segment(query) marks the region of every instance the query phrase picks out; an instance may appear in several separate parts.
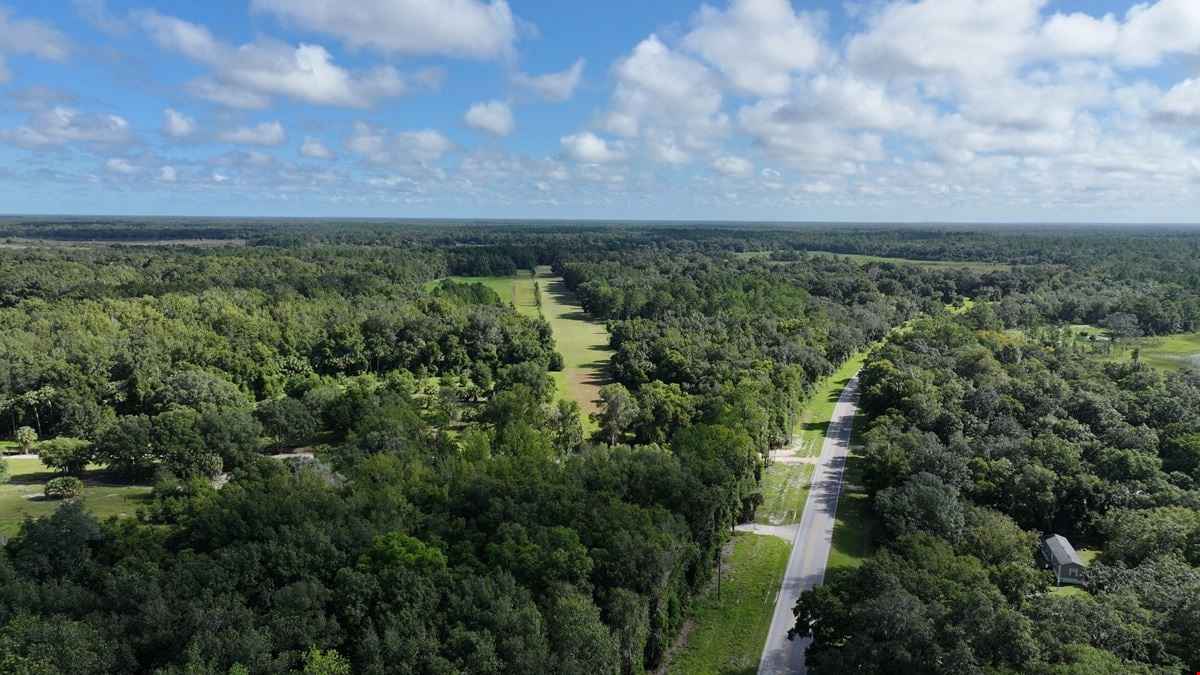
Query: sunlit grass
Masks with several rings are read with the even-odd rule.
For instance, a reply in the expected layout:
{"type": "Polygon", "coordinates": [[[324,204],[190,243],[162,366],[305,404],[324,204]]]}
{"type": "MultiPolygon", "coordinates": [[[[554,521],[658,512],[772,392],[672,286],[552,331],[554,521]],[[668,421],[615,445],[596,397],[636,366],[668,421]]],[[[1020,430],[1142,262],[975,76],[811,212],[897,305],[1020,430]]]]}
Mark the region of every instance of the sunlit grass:
{"type": "Polygon", "coordinates": [[[788,543],[777,537],[739,533],[735,535],[732,552],[725,561],[719,602],[715,582],[705,595],[696,599],[689,613],[689,622],[694,626],[667,672],[684,674],[703,673],[723,674],[752,673],[756,671],[775,606],[775,601],[790,551],[788,543]]]}
{"type": "MultiPolygon", "coordinates": [[[[26,515],[35,518],[51,514],[63,502],[43,499],[43,489],[46,482],[58,475],[37,459],[23,458],[19,459],[6,459],[10,481],[0,485],[0,535],[15,535],[26,515]]],[[[79,476],[85,481],[83,502],[87,510],[97,518],[103,519],[113,515],[124,516],[134,515],[139,507],[148,503],[151,487],[145,484],[132,484],[121,482],[93,465],[79,476]]]]}

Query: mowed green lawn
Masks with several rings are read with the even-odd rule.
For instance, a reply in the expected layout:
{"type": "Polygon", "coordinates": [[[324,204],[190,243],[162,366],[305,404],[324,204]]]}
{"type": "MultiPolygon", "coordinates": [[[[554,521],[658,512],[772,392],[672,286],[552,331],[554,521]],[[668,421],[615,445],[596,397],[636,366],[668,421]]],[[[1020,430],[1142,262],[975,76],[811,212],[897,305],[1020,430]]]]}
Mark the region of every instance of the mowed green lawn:
{"type": "Polygon", "coordinates": [[[721,596],[718,602],[715,582],[705,595],[696,600],[690,612],[691,631],[668,669],[670,673],[689,674],[753,674],[757,668],[774,609],[776,597],[790,550],[788,543],[778,537],[739,533],[734,536],[732,553],[726,556],[721,579],[721,596]]]}
{"type": "MultiPolygon", "coordinates": [[[[540,267],[535,276],[524,270],[512,277],[445,277],[458,283],[480,283],[492,289],[504,300],[510,303],[521,313],[530,316],[542,315],[551,326],[558,351],[564,358],[564,371],[551,373],[559,398],[575,400],[583,410],[585,430],[591,431],[596,427],[587,416],[597,410],[598,389],[608,382],[608,367],[612,352],[608,345],[609,336],[603,322],[596,320],[584,313],[573,293],[567,289],[564,282],[547,267],[540,267]],[[540,311],[536,300],[535,283],[540,293],[542,303],[540,311]]],[[[442,279],[426,282],[426,290],[434,288],[442,279]]]]}
{"type": "Polygon", "coordinates": [[[578,403],[586,415],[596,411],[600,387],[609,382],[608,369],[612,351],[609,347],[609,337],[604,323],[591,317],[585,313],[574,295],[560,278],[553,275],[548,267],[538,268],[537,280],[541,291],[543,315],[551,326],[558,351],[564,358],[564,371],[553,374],[561,396],[568,395],[578,403]]]}
{"type": "Polygon", "coordinates": [[[512,276],[473,277],[451,276],[426,282],[425,289],[430,291],[444,280],[450,280],[458,283],[467,284],[480,283],[496,292],[502,300],[511,304],[521,313],[530,316],[538,316],[538,310],[534,300],[533,277],[531,273],[523,270],[512,276]]]}
{"type": "Polygon", "coordinates": [[[764,471],[760,486],[763,496],[763,502],[755,512],[755,522],[759,524],[772,525],[787,525],[799,522],[808,496],[814,464],[784,464],[776,461],[764,471]]]}
{"type": "MultiPolygon", "coordinates": [[[[47,481],[57,476],[37,459],[24,458],[6,460],[10,481],[0,485],[0,535],[15,535],[25,517],[38,517],[51,514],[62,502],[43,499],[43,487],[47,481]]],[[[134,515],[139,507],[149,503],[151,487],[147,484],[131,484],[118,481],[97,467],[91,467],[80,476],[85,482],[83,502],[88,511],[98,518],[103,519],[113,515],[125,516],[134,515]]]]}

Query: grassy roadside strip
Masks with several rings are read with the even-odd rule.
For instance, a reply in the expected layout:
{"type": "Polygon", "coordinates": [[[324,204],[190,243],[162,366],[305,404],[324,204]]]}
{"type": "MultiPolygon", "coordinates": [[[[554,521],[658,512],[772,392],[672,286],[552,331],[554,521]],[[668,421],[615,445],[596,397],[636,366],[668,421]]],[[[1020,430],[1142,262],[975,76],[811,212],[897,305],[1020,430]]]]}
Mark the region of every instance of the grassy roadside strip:
{"type": "Polygon", "coordinates": [[[862,485],[862,456],[859,450],[862,446],[862,434],[866,429],[866,420],[857,415],[851,433],[851,451],[845,466],[842,489],[839,500],[827,569],[831,571],[839,569],[858,566],[873,554],[879,526],[869,501],[869,496],[862,485]]]}
{"type": "MultiPolygon", "coordinates": [[[[689,612],[689,623],[694,627],[667,671],[671,673],[755,673],[769,628],[775,596],[783,577],[791,547],[790,543],[777,537],[738,533],[734,539],[733,555],[727,557],[725,589],[738,588],[738,592],[724,592],[725,602],[717,606],[715,595],[698,600],[689,612]]],[[[866,351],[854,356],[835,372],[817,384],[799,419],[792,444],[780,451],[776,461],[765,469],[761,485],[765,501],[756,511],[755,523],[786,526],[800,521],[807,498],[814,464],[807,462],[797,462],[795,458],[815,458],[820,453],[834,408],[846,384],[861,367],[866,357],[866,351]]]]}
{"type": "Polygon", "coordinates": [[[861,368],[866,356],[865,351],[853,356],[836,371],[817,384],[799,418],[792,444],[777,452],[776,459],[764,472],[761,485],[764,501],[757,511],[755,522],[762,524],[785,525],[799,522],[808,493],[809,483],[814,465],[808,462],[797,462],[795,458],[816,458],[820,453],[835,405],[849,379],[861,368]]]}
{"type": "Polygon", "coordinates": [[[751,674],[756,671],[774,610],[774,602],[790,550],[790,544],[779,537],[737,533],[732,540],[732,552],[725,556],[722,569],[721,599],[718,604],[715,580],[706,594],[695,601],[689,613],[692,630],[666,672],[692,675],[696,673],[751,674]]]}

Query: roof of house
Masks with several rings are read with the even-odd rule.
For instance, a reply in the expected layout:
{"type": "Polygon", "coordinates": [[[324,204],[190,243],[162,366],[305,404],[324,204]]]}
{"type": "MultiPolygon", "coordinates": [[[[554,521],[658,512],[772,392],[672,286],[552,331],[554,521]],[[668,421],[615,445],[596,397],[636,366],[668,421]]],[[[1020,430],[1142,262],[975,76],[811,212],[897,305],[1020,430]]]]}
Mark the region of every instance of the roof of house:
{"type": "Polygon", "coordinates": [[[1069,541],[1064,536],[1053,534],[1045,536],[1043,540],[1052,562],[1058,565],[1072,563],[1083,566],[1083,563],[1076,551],[1069,541]]]}

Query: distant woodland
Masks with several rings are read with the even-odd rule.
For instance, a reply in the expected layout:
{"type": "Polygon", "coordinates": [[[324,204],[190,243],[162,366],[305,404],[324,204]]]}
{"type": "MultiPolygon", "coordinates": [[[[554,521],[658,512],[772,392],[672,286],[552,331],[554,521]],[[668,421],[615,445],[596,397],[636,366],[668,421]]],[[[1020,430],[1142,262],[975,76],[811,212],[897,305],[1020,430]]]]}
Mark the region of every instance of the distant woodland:
{"type": "Polygon", "coordinates": [[[808,657],[814,672],[1181,672],[1200,659],[1200,371],[1163,373],[1125,353],[1129,339],[1200,331],[1200,231],[1183,229],[570,223],[402,223],[279,221],[2,219],[0,233],[0,434],[66,478],[101,470],[107,482],[141,481],[154,487],[133,517],[96,518],[69,488],[53,515],[26,520],[0,550],[0,672],[31,673],[580,673],[643,673],[661,666],[735,525],[751,518],[763,498],[759,481],[771,450],[787,443],[816,384],[856,353],[871,350],[862,374],[862,477],[884,537],[873,557],[800,598],[796,632],[815,638],[808,657]],[[551,373],[563,368],[551,328],[483,285],[442,279],[508,275],[550,265],[590,316],[606,322],[614,350],[594,420],[556,393],[551,373]],[[1035,559],[1039,533],[1056,531],[1100,550],[1083,594],[1055,594],[1035,559]],[[1110,346],[1106,356],[1072,330],[1088,325],[1110,346]]]}

